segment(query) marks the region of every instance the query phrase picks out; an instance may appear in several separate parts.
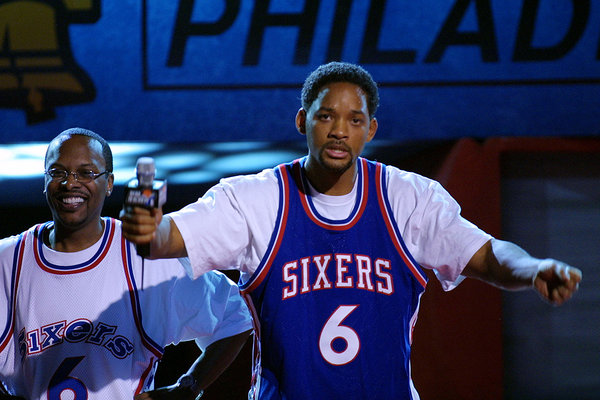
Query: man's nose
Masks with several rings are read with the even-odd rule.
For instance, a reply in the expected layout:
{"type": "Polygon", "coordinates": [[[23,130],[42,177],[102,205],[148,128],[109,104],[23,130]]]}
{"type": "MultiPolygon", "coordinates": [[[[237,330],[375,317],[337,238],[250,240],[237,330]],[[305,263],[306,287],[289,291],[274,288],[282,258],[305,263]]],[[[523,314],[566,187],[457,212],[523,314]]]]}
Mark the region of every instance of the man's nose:
{"type": "Polygon", "coordinates": [[[340,139],[346,137],[347,135],[347,125],[343,119],[339,118],[335,119],[332,125],[332,128],[330,132],[330,136],[340,139]]]}

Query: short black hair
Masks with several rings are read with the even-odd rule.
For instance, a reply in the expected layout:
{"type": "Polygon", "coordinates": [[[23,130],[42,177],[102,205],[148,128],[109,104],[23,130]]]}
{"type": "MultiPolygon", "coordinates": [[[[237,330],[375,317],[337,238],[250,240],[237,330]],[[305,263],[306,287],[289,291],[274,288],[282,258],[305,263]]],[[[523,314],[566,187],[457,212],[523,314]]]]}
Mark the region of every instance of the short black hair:
{"type": "Polygon", "coordinates": [[[379,95],[377,85],[368,71],[358,65],[345,62],[331,62],[320,66],[307,77],[303,85],[301,95],[302,108],[308,110],[317,97],[322,87],[328,84],[338,82],[349,82],[357,85],[365,92],[367,99],[367,105],[370,118],[373,118],[378,107],[379,103],[379,95]]]}
{"type": "MultiPolygon", "coordinates": [[[[85,136],[93,139],[97,141],[101,144],[103,159],[104,157],[106,171],[113,173],[113,157],[111,149],[107,141],[102,137],[98,134],[90,130],[78,127],[74,127],[63,131],[56,136],[50,143],[54,142],[62,137],[69,137],[75,135],[85,136]]],[[[50,150],[50,145],[49,145],[46,152],[44,161],[44,165],[46,164],[49,150],[50,150]]]]}

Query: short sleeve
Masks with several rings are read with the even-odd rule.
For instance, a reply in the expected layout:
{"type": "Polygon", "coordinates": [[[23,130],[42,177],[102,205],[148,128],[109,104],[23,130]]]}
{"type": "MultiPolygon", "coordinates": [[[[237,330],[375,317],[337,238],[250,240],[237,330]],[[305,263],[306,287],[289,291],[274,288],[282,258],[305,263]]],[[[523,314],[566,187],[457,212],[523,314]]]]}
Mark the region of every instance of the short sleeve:
{"type": "Polygon", "coordinates": [[[396,221],[408,249],[418,263],[425,268],[432,269],[445,290],[449,290],[457,286],[462,279],[460,274],[473,255],[492,237],[461,216],[461,208],[452,196],[436,181],[392,167],[387,167],[388,191],[396,221]]]}
{"type": "Polygon", "coordinates": [[[238,269],[244,277],[251,275],[259,264],[266,250],[274,228],[279,202],[279,185],[273,169],[269,169],[253,175],[244,175],[223,179],[197,201],[170,215],[183,237],[190,262],[188,271],[194,278],[212,269],[238,269]]]}
{"type": "MultiPolygon", "coordinates": [[[[140,291],[140,302],[142,306],[144,328],[151,338],[164,346],[173,343],[195,339],[202,349],[215,341],[252,329],[252,320],[245,302],[241,296],[237,285],[223,274],[217,271],[212,271],[194,279],[187,276],[183,271],[183,267],[178,265],[179,272],[140,291]]],[[[154,260],[163,262],[163,269],[168,262],[170,269],[174,261],[179,264],[179,260],[154,260]]],[[[148,265],[145,274],[152,273],[150,269],[160,269],[161,265],[148,265]]]]}

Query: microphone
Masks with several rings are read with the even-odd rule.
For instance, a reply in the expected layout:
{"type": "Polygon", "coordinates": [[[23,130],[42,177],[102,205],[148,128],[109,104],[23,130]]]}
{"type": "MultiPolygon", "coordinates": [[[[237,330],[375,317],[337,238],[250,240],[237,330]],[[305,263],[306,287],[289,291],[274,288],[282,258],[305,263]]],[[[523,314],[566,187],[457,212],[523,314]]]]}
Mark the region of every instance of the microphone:
{"type": "MultiPolygon", "coordinates": [[[[136,178],[130,180],[125,188],[124,209],[131,210],[134,206],[141,207],[148,209],[160,208],[166,203],[166,190],[167,186],[166,181],[160,180],[155,180],[155,163],[153,158],[149,157],[141,157],[137,160],[136,167],[136,178]]],[[[136,245],[137,254],[143,257],[147,257],[150,253],[150,243],[142,245],[136,245]]]]}

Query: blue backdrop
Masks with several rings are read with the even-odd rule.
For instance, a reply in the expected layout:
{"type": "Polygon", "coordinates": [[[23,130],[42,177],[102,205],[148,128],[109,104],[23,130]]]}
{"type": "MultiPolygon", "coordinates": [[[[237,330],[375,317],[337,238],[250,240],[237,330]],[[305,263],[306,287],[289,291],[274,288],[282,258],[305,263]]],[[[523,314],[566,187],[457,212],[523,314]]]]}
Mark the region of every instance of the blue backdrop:
{"type": "Polygon", "coordinates": [[[63,0],[18,1],[0,0],[0,141],[47,141],[62,129],[73,126],[89,127],[111,140],[133,140],[178,142],[284,140],[298,139],[292,122],[299,105],[299,90],[305,76],[319,64],[332,60],[342,60],[363,64],[381,85],[380,129],[377,137],[394,140],[515,135],[597,135],[600,131],[600,5],[590,0],[241,0],[63,0]]]}

